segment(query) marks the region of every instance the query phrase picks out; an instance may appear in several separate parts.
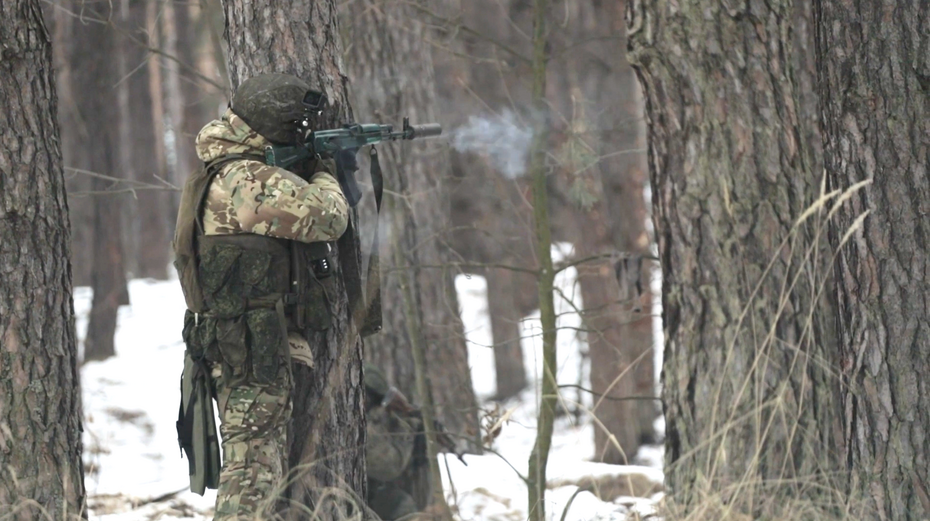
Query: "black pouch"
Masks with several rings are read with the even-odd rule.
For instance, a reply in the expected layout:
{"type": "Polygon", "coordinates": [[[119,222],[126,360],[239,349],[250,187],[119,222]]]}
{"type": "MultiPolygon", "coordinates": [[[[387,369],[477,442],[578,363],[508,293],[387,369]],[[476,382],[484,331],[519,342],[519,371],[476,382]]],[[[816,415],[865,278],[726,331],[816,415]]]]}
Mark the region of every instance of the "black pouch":
{"type": "Polygon", "coordinates": [[[328,274],[322,277],[316,273],[320,270],[312,269],[308,275],[309,281],[306,303],[304,309],[306,323],[309,328],[318,332],[327,331],[332,325],[332,301],[329,295],[334,295],[335,287],[335,278],[328,274]]]}

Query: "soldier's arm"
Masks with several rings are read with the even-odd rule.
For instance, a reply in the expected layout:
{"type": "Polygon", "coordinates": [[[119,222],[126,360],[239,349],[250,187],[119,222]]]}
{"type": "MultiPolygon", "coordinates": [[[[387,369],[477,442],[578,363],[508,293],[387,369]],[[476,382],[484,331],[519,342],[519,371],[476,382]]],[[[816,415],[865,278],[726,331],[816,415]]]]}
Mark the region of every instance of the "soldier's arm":
{"type": "Polygon", "coordinates": [[[336,179],[328,172],[317,172],[308,182],[289,171],[269,166],[257,161],[242,161],[231,165],[218,180],[225,185],[230,195],[230,213],[235,215],[243,232],[252,233],[305,242],[329,241],[338,239],[345,231],[348,221],[348,205],[336,179]]]}

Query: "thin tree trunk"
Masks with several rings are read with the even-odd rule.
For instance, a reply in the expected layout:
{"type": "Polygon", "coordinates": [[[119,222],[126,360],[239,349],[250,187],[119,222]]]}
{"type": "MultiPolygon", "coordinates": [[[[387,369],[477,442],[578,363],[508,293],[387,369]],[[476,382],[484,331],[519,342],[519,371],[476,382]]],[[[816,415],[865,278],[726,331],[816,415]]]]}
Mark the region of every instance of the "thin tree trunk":
{"type": "MultiPolygon", "coordinates": [[[[161,88],[153,92],[152,74],[154,67],[149,67],[149,62],[157,66],[158,59],[152,56],[145,47],[157,41],[150,33],[157,30],[156,18],[151,17],[153,0],[123,0],[125,13],[121,29],[130,36],[121,39],[120,48],[126,64],[125,79],[119,88],[127,93],[126,113],[120,116],[125,122],[125,131],[121,132],[122,143],[120,149],[123,172],[131,179],[158,186],[166,178],[165,163],[161,119],[153,117],[156,107],[155,96],[161,97],[161,88]]],[[[135,242],[134,252],[136,268],[134,274],[139,277],[165,280],[168,276],[170,245],[168,219],[168,205],[169,193],[158,190],[139,190],[131,203],[135,206],[135,222],[130,223],[135,233],[130,234],[135,242]]]]}
{"type": "Polygon", "coordinates": [[[78,108],[76,94],[72,91],[73,81],[72,62],[74,61],[75,41],[74,27],[76,19],[62,10],[46,3],[48,20],[54,20],[53,46],[59,103],[58,120],[61,131],[61,144],[67,191],[69,195],[69,219],[71,223],[71,255],[73,280],[74,286],[91,286],[91,268],[93,264],[93,228],[94,198],[85,196],[76,197],[71,195],[76,192],[85,192],[90,190],[92,179],[85,175],[75,174],[67,169],[86,163],[85,155],[88,151],[80,145],[89,141],[89,130],[78,108]]]}
{"type": "MultiPolygon", "coordinates": [[[[356,325],[351,321],[344,279],[361,264],[357,238],[350,231],[339,240],[337,255],[337,279],[340,288],[332,302],[335,315],[331,329],[324,334],[316,334],[309,339],[314,353],[314,368],[294,365],[295,388],[292,394],[294,410],[288,437],[291,471],[302,476],[288,487],[287,496],[291,504],[308,505],[319,500],[326,487],[335,487],[365,497],[365,471],[364,454],[365,432],[361,360],[362,348],[356,325]]],[[[336,19],[335,0],[283,0],[272,5],[254,4],[244,0],[226,0],[225,5],[230,78],[234,86],[252,75],[273,72],[289,73],[303,78],[327,95],[330,104],[319,119],[311,122],[314,128],[333,128],[352,120],[342,60],[342,49],[336,19]]],[[[323,509],[323,519],[341,519],[335,510],[341,507],[316,505],[323,509]]],[[[304,518],[299,508],[290,508],[291,518],[304,518]]],[[[351,226],[357,226],[357,215],[353,215],[351,226]]]]}
{"type": "Polygon", "coordinates": [[[537,119],[529,155],[529,173],[531,181],[537,259],[539,264],[538,285],[543,358],[536,439],[528,461],[528,471],[527,478],[529,519],[533,521],[546,521],[545,508],[547,484],[547,467],[552,438],[558,389],[557,378],[557,333],[553,291],[555,275],[551,253],[552,244],[549,211],[547,173],[545,162],[549,130],[548,106],[546,101],[547,71],[550,50],[548,20],[550,4],[548,0],[533,0],[532,64],[532,107],[537,119]]]}
{"type": "Polygon", "coordinates": [[[488,306],[492,331],[496,385],[495,399],[504,400],[518,395],[527,385],[526,373],[521,342],[523,315],[517,305],[515,295],[518,286],[513,282],[517,275],[511,270],[490,268],[486,273],[488,306]]]}
{"type": "MultiPolygon", "coordinates": [[[[86,149],[87,162],[78,166],[88,171],[116,178],[124,177],[119,158],[119,107],[117,101],[118,64],[115,31],[107,25],[91,22],[74,24],[74,49],[72,67],[72,90],[81,118],[91,130],[89,140],[78,145],[86,149]]],[[[93,223],[93,265],[91,269],[93,297],[87,333],[84,343],[84,360],[103,360],[115,354],[114,340],[119,306],[129,303],[125,271],[123,264],[122,227],[122,194],[103,194],[115,187],[111,181],[95,178],[91,186],[96,193],[93,223]]],[[[100,20],[118,19],[118,13],[112,12],[109,4],[98,4],[99,11],[88,5],[85,15],[100,20]]]]}
{"type": "Polygon", "coordinates": [[[870,0],[837,1],[815,1],[818,50],[819,87],[823,101],[825,160],[830,185],[842,191],[866,179],[872,184],[855,194],[844,207],[832,237],[836,247],[860,216],[869,215],[842,246],[836,273],[839,316],[838,327],[844,384],[845,440],[854,499],[866,502],[868,518],[886,520],[918,520],[930,517],[930,470],[924,463],[930,455],[930,443],[925,434],[930,428],[930,397],[925,386],[930,369],[930,307],[925,300],[930,288],[927,270],[930,260],[930,222],[930,177],[930,13],[925,2],[882,2],[870,0]]]}
{"type": "Polygon", "coordinates": [[[38,0],[19,0],[0,3],[0,117],[4,123],[0,128],[0,512],[13,521],[86,518],[81,435],[81,408],[71,278],[68,211],[61,157],[51,45],[38,0]]]}
{"type": "Polygon", "coordinates": [[[633,0],[628,11],[629,56],[645,93],[656,230],[662,267],[665,346],[663,399],[666,417],[666,478],[671,506],[712,509],[717,506],[756,517],[793,518],[794,499],[816,499],[813,505],[829,508],[834,497],[823,490],[842,490],[829,476],[842,466],[839,430],[839,407],[831,308],[823,294],[829,286],[829,253],[822,248],[823,213],[815,213],[799,226],[794,223],[821,192],[818,109],[812,86],[810,5],[786,0],[742,3],[633,0]]]}
{"type": "Polygon", "coordinates": [[[178,44],[179,58],[184,64],[180,85],[180,92],[183,103],[182,108],[181,121],[177,128],[178,150],[178,168],[179,182],[184,182],[189,173],[196,169],[201,163],[192,144],[200,130],[212,119],[218,105],[210,107],[215,95],[215,88],[196,77],[193,72],[203,73],[199,63],[199,54],[213,54],[206,51],[210,46],[204,37],[208,29],[205,10],[201,7],[195,7],[200,10],[199,18],[195,20],[192,15],[192,6],[180,4],[174,7],[178,44]]]}
{"type": "MultiPolygon", "coordinates": [[[[565,239],[574,243],[578,259],[618,251],[634,254],[648,254],[650,242],[645,230],[647,214],[643,191],[647,181],[644,152],[637,152],[645,138],[640,91],[626,57],[613,50],[626,42],[623,27],[624,2],[598,0],[590,2],[567,2],[564,8],[553,9],[564,22],[565,28],[553,35],[557,48],[572,49],[554,60],[554,104],[559,108],[565,127],[565,138],[556,152],[563,160],[564,180],[558,201],[571,208],[563,209],[574,233],[565,239]],[[590,198],[586,203],[577,193],[590,198]]],[[[640,278],[643,295],[632,292],[621,294],[610,261],[602,260],[580,264],[577,269],[590,354],[592,389],[601,396],[646,398],[634,400],[609,400],[595,396],[595,460],[619,464],[629,463],[642,443],[656,439],[653,423],[659,412],[655,402],[647,398],[656,394],[654,373],[652,321],[649,291],[649,263],[640,278]]]]}

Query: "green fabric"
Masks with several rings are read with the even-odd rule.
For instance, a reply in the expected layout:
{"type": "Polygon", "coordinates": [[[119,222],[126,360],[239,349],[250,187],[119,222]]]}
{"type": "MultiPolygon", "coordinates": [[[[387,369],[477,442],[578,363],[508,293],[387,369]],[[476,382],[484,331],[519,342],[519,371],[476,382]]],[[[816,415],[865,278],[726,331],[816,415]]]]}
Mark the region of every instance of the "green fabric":
{"type": "Polygon", "coordinates": [[[193,433],[192,446],[193,457],[189,459],[190,487],[192,492],[202,495],[206,488],[216,489],[219,485],[220,469],[220,452],[215,423],[213,402],[209,374],[203,371],[203,366],[198,366],[187,352],[186,354],[181,388],[182,400],[182,415],[193,423],[189,426],[193,433]]]}
{"type": "MultiPolygon", "coordinates": [[[[389,392],[390,386],[383,372],[375,365],[369,362],[363,363],[364,375],[364,384],[367,390],[381,399],[389,392]]],[[[379,404],[369,404],[375,406],[379,404]]]]}
{"type": "Polygon", "coordinates": [[[392,484],[374,481],[369,483],[368,504],[371,509],[384,521],[392,521],[399,520],[407,516],[411,516],[418,513],[415,501],[411,496],[397,486],[392,484]]]}

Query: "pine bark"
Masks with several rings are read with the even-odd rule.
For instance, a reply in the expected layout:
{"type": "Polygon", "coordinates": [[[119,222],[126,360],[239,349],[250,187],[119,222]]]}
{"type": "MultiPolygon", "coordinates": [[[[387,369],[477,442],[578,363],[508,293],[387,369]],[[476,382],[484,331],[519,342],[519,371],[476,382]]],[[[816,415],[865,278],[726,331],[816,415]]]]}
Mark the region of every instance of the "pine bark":
{"type": "Polygon", "coordinates": [[[81,410],[71,279],[68,211],[59,140],[57,105],[50,39],[38,1],[20,0],[0,3],[0,117],[5,123],[0,128],[0,511],[15,521],[86,518],[82,461],[81,410]]]}
{"type": "MultiPolygon", "coordinates": [[[[355,324],[351,322],[344,279],[361,264],[358,243],[345,234],[338,244],[336,260],[338,291],[333,303],[334,323],[328,332],[311,336],[310,341],[314,356],[314,368],[308,368],[300,364],[294,365],[293,418],[288,433],[290,471],[300,477],[289,486],[286,494],[289,504],[309,506],[320,501],[325,488],[333,487],[365,497],[365,471],[364,454],[365,432],[362,374],[362,345],[355,324]]],[[[326,94],[331,102],[320,118],[310,122],[315,128],[334,128],[352,120],[342,57],[342,47],[336,19],[337,11],[334,0],[283,0],[271,6],[240,0],[227,0],[224,4],[230,76],[234,88],[251,75],[274,72],[295,74],[326,94]]],[[[323,519],[343,519],[337,511],[341,508],[330,494],[331,505],[316,504],[322,511],[323,519]]],[[[288,514],[291,519],[302,519],[308,511],[293,506],[288,514]]],[[[353,227],[358,225],[357,215],[352,215],[353,227]]]]}
{"type": "Polygon", "coordinates": [[[930,223],[926,220],[930,207],[930,140],[930,14],[924,1],[882,2],[871,0],[855,0],[847,2],[815,1],[819,87],[822,98],[825,161],[830,187],[843,190],[868,179],[872,184],[857,192],[842,209],[832,237],[836,247],[860,216],[870,213],[841,248],[836,268],[839,337],[844,386],[844,430],[853,498],[866,504],[869,518],[885,520],[916,520],[930,517],[930,471],[925,463],[930,455],[927,376],[930,372],[930,325],[926,297],[930,288],[927,270],[930,265],[930,223]]]}
{"type": "MultiPolygon", "coordinates": [[[[120,79],[117,56],[116,32],[110,27],[100,23],[74,23],[74,44],[72,50],[72,91],[80,118],[88,130],[85,140],[78,145],[85,149],[84,161],[76,166],[90,172],[116,178],[124,178],[120,161],[119,112],[117,84],[120,79]]],[[[102,360],[115,355],[114,337],[117,323],[118,307],[129,303],[123,259],[123,195],[105,193],[122,187],[109,180],[94,178],[90,189],[95,193],[93,221],[93,263],[91,270],[93,297],[87,333],[84,342],[84,360],[102,360]]],[[[118,12],[108,4],[98,4],[86,8],[85,15],[96,20],[118,19],[118,12]]]]}
{"type": "Polygon", "coordinates": [[[800,226],[794,223],[821,192],[818,104],[814,93],[809,4],[787,0],[748,2],[634,0],[628,8],[628,54],[645,94],[649,167],[654,193],[654,215],[664,284],[662,294],[665,343],[663,398],[666,418],[666,474],[670,503],[687,506],[715,501],[751,515],[790,510],[793,498],[819,495],[811,482],[841,491],[843,485],[830,483],[828,474],[842,467],[838,393],[831,309],[821,292],[829,285],[829,253],[822,250],[823,213],[816,213],[800,226]]]}

